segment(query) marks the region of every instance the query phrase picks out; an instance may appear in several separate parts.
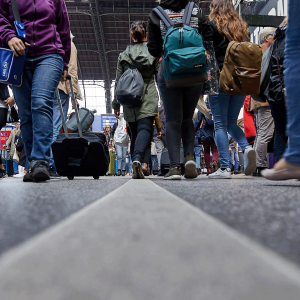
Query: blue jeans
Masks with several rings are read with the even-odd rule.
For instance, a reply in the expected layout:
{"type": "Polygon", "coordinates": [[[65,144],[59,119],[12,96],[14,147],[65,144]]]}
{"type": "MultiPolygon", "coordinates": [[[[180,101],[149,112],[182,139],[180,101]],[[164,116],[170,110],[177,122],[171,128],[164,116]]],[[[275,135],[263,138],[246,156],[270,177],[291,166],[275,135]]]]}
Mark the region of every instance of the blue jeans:
{"type": "Polygon", "coordinates": [[[118,145],[115,145],[117,157],[117,169],[120,170],[125,170],[126,168],[126,159],[127,147],[122,147],[118,145]]]}
{"type": "Polygon", "coordinates": [[[200,164],[201,156],[201,146],[199,145],[194,145],[195,159],[196,164],[196,168],[200,168],[199,169],[201,168],[200,164]]]}
{"type": "Polygon", "coordinates": [[[234,166],[234,171],[238,171],[239,167],[239,157],[237,149],[232,149],[231,154],[230,166],[231,168],[233,164],[234,166]]]}
{"type": "Polygon", "coordinates": [[[14,173],[17,174],[19,173],[18,168],[18,162],[14,160],[13,161],[13,165],[14,173]]]}
{"type": "Polygon", "coordinates": [[[63,59],[61,55],[55,54],[50,54],[34,58],[27,58],[23,74],[23,84],[19,87],[13,86],[14,96],[19,109],[19,116],[21,120],[21,130],[27,157],[32,166],[33,161],[41,160],[49,162],[50,154],[50,148],[53,137],[53,96],[57,87],[63,71],[63,59]]]}
{"type": "Polygon", "coordinates": [[[248,144],[244,133],[241,129],[237,124],[237,119],[244,102],[246,96],[232,96],[225,93],[219,90],[219,95],[215,95],[209,96],[209,100],[211,109],[213,115],[215,127],[215,140],[219,152],[220,162],[221,168],[230,168],[230,160],[229,143],[228,139],[227,132],[231,135],[241,148],[244,151],[248,144]]]}
{"type": "Polygon", "coordinates": [[[300,76],[300,59],[299,55],[300,45],[300,35],[299,37],[300,27],[299,17],[300,13],[300,0],[289,0],[289,6],[288,10],[289,18],[289,22],[286,35],[285,66],[284,77],[285,75],[285,84],[287,95],[287,114],[288,122],[287,124],[288,146],[285,152],[284,157],[289,164],[300,165],[300,122],[299,124],[300,112],[299,98],[300,92],[299,80],[300,76]]]}
{"type": "MultiPolygon", "coordinates": [[[[53,104],[53,137],[52,142],[55,142],[59,133],[62,123],[59,106],[58,104],[58,100],[55,91],[55,94],[53,104]]],[[[62,104],[65,121],[67,121],[67,114],[69,107],[69,95],[64,93],[63,91],[59,90],[60,97],[62,104]]],[[[51,155],[49,161],[49,166],[56,170],[54,163],[53,155],[51,150],[51,155]]]]}
{"type": "Polygon", "coordinates": [[[128,157],[126,159],[126,170],[128,173],[132,173],[132,165],[131,154],[128,154],[128,157]]]}

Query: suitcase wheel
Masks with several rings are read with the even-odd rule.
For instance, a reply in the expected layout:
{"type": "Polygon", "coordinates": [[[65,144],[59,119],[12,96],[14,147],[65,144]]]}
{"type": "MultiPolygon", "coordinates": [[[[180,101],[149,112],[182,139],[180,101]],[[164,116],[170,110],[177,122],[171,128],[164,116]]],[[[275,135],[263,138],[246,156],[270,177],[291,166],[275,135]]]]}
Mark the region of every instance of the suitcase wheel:
{"type": "Polygon", "coordinates": [[[74,180],[74,176],[68,176],[67,178],[70,180],[74,180]]]}
{"type": "Polygon", "coordinates": [[[94,176],[92,177],[96,180],[99,180],[99,176],[94,176]]]}

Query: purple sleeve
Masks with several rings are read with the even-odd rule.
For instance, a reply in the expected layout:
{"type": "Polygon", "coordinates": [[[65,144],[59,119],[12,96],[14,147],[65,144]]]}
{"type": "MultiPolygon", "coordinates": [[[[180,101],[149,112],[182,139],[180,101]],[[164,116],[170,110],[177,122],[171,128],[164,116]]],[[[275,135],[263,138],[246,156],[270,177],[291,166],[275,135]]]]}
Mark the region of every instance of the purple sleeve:
{"type": "Polygon", "coordinates": [[[63,47],[64,52],[65,50],[64,61],[64,70],[68,70],[68,65],[70,60],[71,50],[70,24],[69,19],[69,18],[65,2],[64,0],[56,0],[56,19],[57,31],[60,35],[61,40],[63,47]]]}
{"type": "Polygon", "coordinates": [[[16,32],[14,28],[10,23],[7,18],[7,14],[8,8],[7,1],[3,0],[1,0],[0,3],[0,45],[3,45],[1,46],[6,47],[8,43],[8,42],[11,38],[16,37],[16,32]]]}

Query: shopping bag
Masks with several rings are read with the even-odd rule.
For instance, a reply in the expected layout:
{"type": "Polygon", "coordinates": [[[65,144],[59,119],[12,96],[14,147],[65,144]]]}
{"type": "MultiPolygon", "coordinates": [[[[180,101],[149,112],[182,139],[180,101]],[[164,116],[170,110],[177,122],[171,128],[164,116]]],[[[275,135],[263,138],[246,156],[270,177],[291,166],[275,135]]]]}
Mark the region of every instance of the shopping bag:
{"type": "Polygon", "coordinates": [[[127,132],[127,128],[125,119],[124,119],[123,115],[120,115],[120,117],[118,121],[118,126],[114,135],[114,143],[122,147],[127,147],[128,145],[129,140],[129,136],[127,132]]]}

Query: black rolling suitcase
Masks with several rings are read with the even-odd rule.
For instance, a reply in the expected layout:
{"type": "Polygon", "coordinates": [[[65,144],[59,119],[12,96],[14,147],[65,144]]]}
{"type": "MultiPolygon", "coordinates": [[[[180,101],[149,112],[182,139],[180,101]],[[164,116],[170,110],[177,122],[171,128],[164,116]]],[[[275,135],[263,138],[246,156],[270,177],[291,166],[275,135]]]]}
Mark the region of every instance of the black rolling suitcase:
{"type": "MultiPolygon", "coordinates": [[[[170,168],[170,161],[169,156],[168,149],[164,148],[162,151],[161,160],[161,171],[163,175],[167,174],[170,168]]],[[[181,171],[183,175],[185,170],[184,161],[185,163],[184,155],[184,151],[182,147],[180,149],[180,161],[181,171]]]]}
{"type": "Polygon", "coordinates": [[[74,105],[78,128],[78,133],[68,133],[65,120],[63,114],[62,106],[58,90],[57,95],[64,130],[64,134],[59,134],[56,141],[52,145],[53,156],[57,172],[60,176],[67,176],[69,180],[73,180],[75,176],[93,176],[94,179],[99,179],[100,176],[104,176],[108,170],[109,164],[109,153],[105,135],[102,133],[82,132],[82,128],[79,119],[78,110],[75,101],[72,84],[70,75],[68,78],[72,93],[72,100],[74,105]]]}
{"type": "Polygon", "coordinates": [[[14,175],[14,171],[13,160],[11,159],[7,159],[5,163],[6,163],[6,171],[8,176],[12,176],[14,175]]]}

